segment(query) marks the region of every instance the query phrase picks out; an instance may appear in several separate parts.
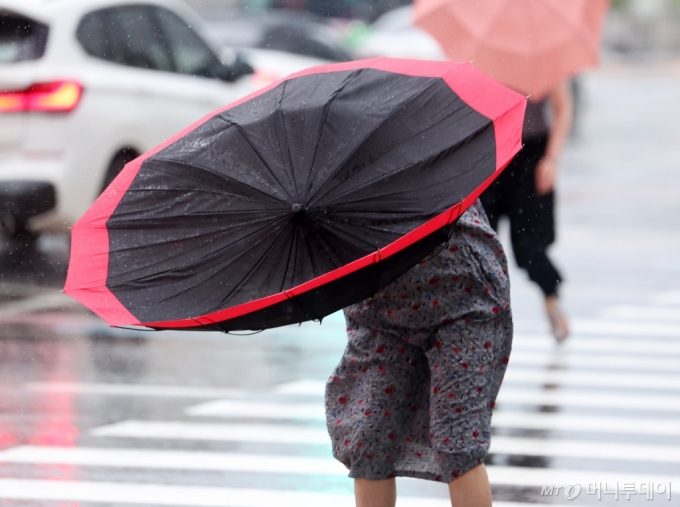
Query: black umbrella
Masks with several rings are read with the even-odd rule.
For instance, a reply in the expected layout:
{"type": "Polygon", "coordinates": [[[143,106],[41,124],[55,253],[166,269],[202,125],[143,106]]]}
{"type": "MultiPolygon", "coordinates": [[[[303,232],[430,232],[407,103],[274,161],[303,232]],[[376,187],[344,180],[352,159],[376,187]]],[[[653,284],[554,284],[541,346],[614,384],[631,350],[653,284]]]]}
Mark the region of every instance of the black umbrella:
{"type": "Polygon", "coordinates": [[[126,166],[121,174],[74,227],[71,262],[65,290],[113,325],[140,324],[155,328],[185,328],[231,330],[260,329],[321,318],[349,304],[365,299],[399,276],[448,238],[450,226],[519,150],[525,99],[466,64],[377,59],[319,67],[290,77],[208,117],[126,166]]]}

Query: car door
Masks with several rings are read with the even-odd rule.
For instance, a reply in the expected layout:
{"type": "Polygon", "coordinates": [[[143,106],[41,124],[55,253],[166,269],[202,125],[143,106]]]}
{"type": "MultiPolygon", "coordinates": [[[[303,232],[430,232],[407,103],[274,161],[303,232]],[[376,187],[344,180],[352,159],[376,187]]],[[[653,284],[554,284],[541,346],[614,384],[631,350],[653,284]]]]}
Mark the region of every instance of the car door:
{"type": "Polygon", "coordinates": [[[186,101],[198,101],[198,107],[203,109],[201,116],[236,100],[252,90],[251,79],[246,78],[234,82],[230,81],[230,71],[221,61],[209,45],[190,24],[176,13],[165,7],[156,6],[152,7],[159,30],[167,44],[173,63],[177,86],[175,92],[179,94],[186,94],[186,101]]]}

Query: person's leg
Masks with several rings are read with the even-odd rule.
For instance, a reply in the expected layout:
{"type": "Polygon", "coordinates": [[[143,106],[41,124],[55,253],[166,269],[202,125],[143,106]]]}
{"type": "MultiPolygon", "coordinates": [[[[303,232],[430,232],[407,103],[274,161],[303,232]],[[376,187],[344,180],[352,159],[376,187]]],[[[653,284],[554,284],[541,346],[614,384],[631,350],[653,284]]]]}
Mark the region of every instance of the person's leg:
{"type": "Polygon", "coordinates": [[[483,464],[476,467],[449,483],[449,490],[451,501],[453,507],[492,507],[492,493],[488,477],[485,466],[483,464]]]}
{"type": "Polygon", "coordinates": [[[355,479],[354,484],[355,498],[357,507],[394,507],[396,503],[396,482],[394,478],[383,480],[377,480],[355,479]]]}
{"type": "Polygon", "coordinates": [[[538,162],[544,153],[547,139],[537,139],[526,142],[520,161],[526,171],[517,183],[510,207],[509,214],[511,226],[511,237],[514,256],[518,266],[526,271],[531,281],[537,284],[543,293],[546,313],[555,339],[560,342],[568,338],[569,330],[567,320],[559,306],[558,287],[562,281],[562,277],[548,256],[547,249],[555,240],[555,196],[554,192],[539,196],[535,190],[535,170],[538,162]]]}

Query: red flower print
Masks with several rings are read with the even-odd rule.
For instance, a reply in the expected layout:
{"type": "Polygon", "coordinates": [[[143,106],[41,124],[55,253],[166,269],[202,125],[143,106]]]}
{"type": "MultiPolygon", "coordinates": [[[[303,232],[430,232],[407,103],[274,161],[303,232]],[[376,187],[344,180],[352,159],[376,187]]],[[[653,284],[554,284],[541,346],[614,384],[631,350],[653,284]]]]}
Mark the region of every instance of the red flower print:
{"type": "Polygon", "coordinates": [[[438,279],[436,278],[432,278],[429,280],[429,284],[432,285],[436,284],[438,281],[438,279]]]}
{"type": "Polygon", "coordinates": [[[441,342],[437,341],[435,344],[435,347],[438,349],[442,348],[441,347],[441,342]]]}
{"type": "Polygon", "coordinates": [[[338,400],[340,404],[345,404],[347,402],[347,398],[343,396],[342,398],[341,396],[338,400]]]}
{"type": "Polygon", "coordinates": [[[439,387],[437,386],[436,385],[433,389],[433,393],[436,394],[439,392],[439,387]]]}
{"type": "Polygon", "coordinates": [[[472,434],[473,437],[476,438],[479,436],[479,433],[476,431],[475,430],[472,434]]]}
{"type": "Polygon", "coordinates": [[[388,435],[388,439],[393,440],[395,439],[395,435],[393,433],[389,433],[388,435]]]}
{"type": "Polygon", "coordinates": [[[455,409],[456,413],[462,413],[462,408],[460,407],[458,407],[455,409]]]}
{"type": "Polygon", "coordinates": [[[468,364],[466,363],[461,363],[461,366],[466,369],[468,368],[468,364]]]}
{"type": "Polygon", "coordinates": [[[448,250],[453,253],[457,252],[458,251],[458,247],[456,246],[453,247],[448,250]]]}
{"type": "Polygon", "coordinates": [[[489,342],[485,342],[483,345],[484,349],[489,349],[491,345],[490,344],[489,342]]]}
{"type": "Polygon", "coordinates": [[[350,440],[346,439],[344,441],[344,446],[348,446],[349,445],[349,441],[350,440]]]}
{"type": "Polygon", "coordinates": [[[417,311],[418,309],[419,311],[420,305],[414,305],[413,304],[412,309],[417,311]]]}
{"type": "Polygon", "coordinates": [[[369,416],[371,415],[371,411],[370,410],[366,410],[364,413],[365,416],[369,416]]]}
{"type": "Polygon", "coordinates": [[[384,347],[381,346],[377,348],[376,351],[378,354],[382,354],[384,351],[384,347]]]}
{"type": "Polygon", "coordinates": [[[390,387],[386,387],[388,388],[385,388],[384,392],[389,395],[393,393],[393,389],[390,387]]]}

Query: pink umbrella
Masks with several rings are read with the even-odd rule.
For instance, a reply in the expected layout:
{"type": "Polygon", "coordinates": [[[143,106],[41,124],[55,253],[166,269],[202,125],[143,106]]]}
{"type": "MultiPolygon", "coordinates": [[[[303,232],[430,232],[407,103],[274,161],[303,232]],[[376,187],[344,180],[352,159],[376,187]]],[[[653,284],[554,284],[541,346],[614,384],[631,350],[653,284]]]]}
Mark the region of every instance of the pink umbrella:
{"type": "Polygon", "coordinates": [[[608,0],[415,0],[414,23],[437,39],[448,56],[454,61],[469,61],[501,82],[535,99],[545,96],[556,84],[584,69],[598,64],[602,26],[609,4],[608,0]]]}

